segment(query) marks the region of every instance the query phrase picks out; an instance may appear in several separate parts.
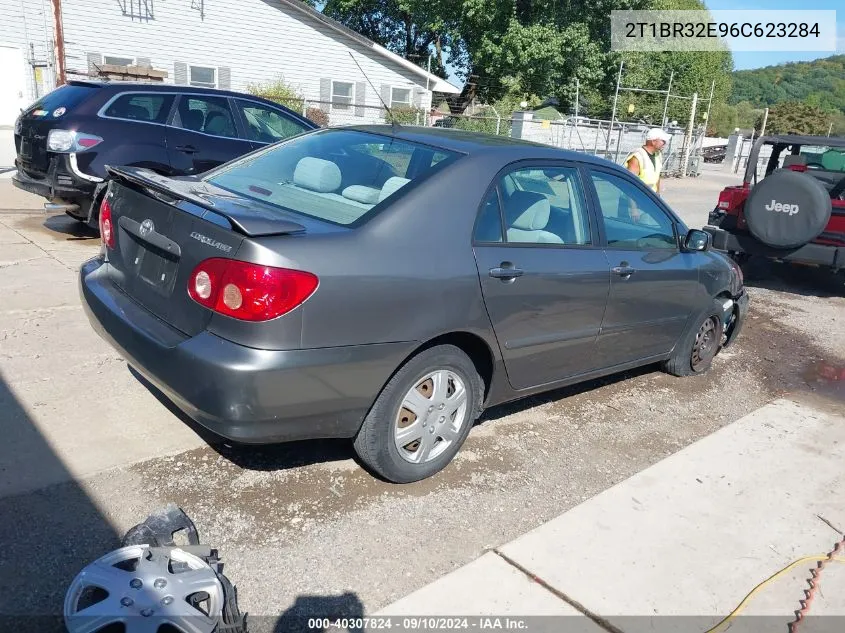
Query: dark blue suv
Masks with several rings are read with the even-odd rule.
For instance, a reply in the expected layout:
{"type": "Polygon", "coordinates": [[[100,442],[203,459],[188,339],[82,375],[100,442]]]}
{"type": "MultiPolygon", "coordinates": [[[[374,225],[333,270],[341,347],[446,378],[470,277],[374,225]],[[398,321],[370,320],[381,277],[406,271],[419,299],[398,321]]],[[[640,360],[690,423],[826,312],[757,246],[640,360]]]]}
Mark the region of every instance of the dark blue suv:
{"type": "Polygon", "coordinates": [[[264,146],[319,127],[316,123],[272,101],[241,93],[198,87],[143,83],[86,81],[72,81],[47,94],[22,112],[15,125],[16,167],[13,183],[18,187],[46,198],[47,210],[62,211],[96,229],[100,195],[107,180],[106,165],[145,167],[170,177],[196,175],[264,146]]]}

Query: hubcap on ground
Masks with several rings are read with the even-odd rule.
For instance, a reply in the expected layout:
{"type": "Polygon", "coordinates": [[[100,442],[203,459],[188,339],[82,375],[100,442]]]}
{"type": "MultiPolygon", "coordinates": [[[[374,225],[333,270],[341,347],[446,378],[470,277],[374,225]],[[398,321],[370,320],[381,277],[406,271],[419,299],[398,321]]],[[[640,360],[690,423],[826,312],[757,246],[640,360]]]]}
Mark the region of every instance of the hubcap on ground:
{"type": "Polygon", "coordinates": [[[451,446],[458,438],[467,418],[467,393],[465,384],[456,373],[446,370],[438,370],[424,376],[406,394],[399,408],[394,427],[394,442],[402,458],[411,463],[418,464],[425,463],[435,459],[451,446]]]}
{"type": "Polygon", "coordinates": [[[211,633],[217,625],[224,605],[223,588],[214,570],[198,557],[177,548],[151,548],[141,545],[126,547],[113,551],[88,565],[76,576],[67,592],[64,607],[65,624],[70,633],[95,633],[111,624],[122,623],[126,633],[155,633],[165,623],[184,633],[211,633]]]}
{"type": "Polygon", "coordinates": [[[702,325],[697,334],[693,347],[691,358],[691,362],[693,369],[698,369],[712,359],[715,354],[718,345],[717,334],[718,330],[717,323],[717,317],[709,317],[702,325]]]}

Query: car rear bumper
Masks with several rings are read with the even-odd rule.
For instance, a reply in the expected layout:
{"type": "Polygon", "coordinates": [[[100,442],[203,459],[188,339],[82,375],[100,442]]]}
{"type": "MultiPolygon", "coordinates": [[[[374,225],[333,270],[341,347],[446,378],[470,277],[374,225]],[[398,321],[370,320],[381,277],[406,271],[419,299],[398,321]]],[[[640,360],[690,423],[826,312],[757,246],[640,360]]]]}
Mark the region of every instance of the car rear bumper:
{"type": "Polygon", "coordinates": [[[705,226],[703,230],[711,234],[713,247],[719,251],[741,253],[766,257],[790,262],[812,264],[838,269],[845,268],[845,247],[841,247],[814,243],[807,244],[799,248],[786,250],[772,248],[761,243],[751,235],[736,233],[712,226],[705,226]]]}
{"type": "MultiPolygon", "coordinates": [[[[56,154],[51,157],[50,165],[46,174],[37,174],[27,170],[19,160],[14,161],[17,171],[12,177],[13,184],[23,190],[40,196],[50,200],[60,199],[67,200],[75,200],[91,197],[101,179],[82,173],[70,154],[56,154]]],[[[88,208],[80,209],[79,214],[88,216],[88,208]]]]}
{"type": "Polygon", "coordinates": [[[263,350],[244,347],[206,332],[190,338],[159,320],[113,285],[106,275],[108,264],[98,257],[82,265],[78,282],[83,305],[92,327],[125,358],[129,364],[191,419],[218,435],[237,442],[258,444],[307,439],[354,436],[383,385],[414,347],[414,343],[396,343],[285,351],[263,350]]]}

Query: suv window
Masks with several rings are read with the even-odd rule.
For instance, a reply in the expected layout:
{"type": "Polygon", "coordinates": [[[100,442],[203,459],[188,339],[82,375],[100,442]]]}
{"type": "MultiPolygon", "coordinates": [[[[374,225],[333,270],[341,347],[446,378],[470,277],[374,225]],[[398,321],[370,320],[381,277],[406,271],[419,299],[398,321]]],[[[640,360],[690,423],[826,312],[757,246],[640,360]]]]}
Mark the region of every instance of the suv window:
{"type": "Polygon", "coordinates": [[[539,167],[535,168],[522,168],[505,174],[499,181],[505,225],[505,238],[508,243],[541,243],[567,245],[589,245],[592,241],[585,199],[577,169],[573,167],[539,167]]]}
{"type": "Polygon", "coordinates": [[[237,105],[241,112],[246,126],[246,137],[250,140],[265,143],[272,143],[302,133],[308,128],[279,111],[257,103],[240,100],[236,100],[237,105]]]}
{"type": "Polygon", "coordinates": [[[227,99],[222,97],[206,96],[181,96],[176,116],[172,125],[188,130],[222,137],[237,138],[237,129],[234,122],[234,118],[227,99]]]}
{"type": "Polygon", "coordinates": [[[638,250],[677,248],[677,242],[673,222],[639,187],[623,178],[603,172],[592,172],[592,177],[604,222],[608,245],[612,248],[622,248],[638,250]]]}
{"type": "Polygon", "coordinates": [[[45,113],[36,115],[37,116],[44,116],[48,118],[54,118],[52,113],[60,107],[64,107],[68,113],[85,100],[99,91],[99,87],[91,85],[83,85],[65,84],[45,95],[25,110],[26,115],[32,115],[40,111],[45,113]]]}
{"type": "Polygon", "coordinates": [[[174,97],[174,95],[149,93],[151,94],[125,94],[120,96],[111,103],[104,112],[104,116],[123,119],[160,123],[166,122],[174,97]]]}

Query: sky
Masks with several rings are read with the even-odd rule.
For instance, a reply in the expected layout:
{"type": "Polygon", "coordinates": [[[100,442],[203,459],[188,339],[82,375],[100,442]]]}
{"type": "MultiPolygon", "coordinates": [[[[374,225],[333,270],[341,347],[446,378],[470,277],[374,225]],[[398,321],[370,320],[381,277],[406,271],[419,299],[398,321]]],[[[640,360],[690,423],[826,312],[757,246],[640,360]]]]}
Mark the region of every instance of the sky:
{"type": "Polygon", "coordinates": [[[711,10],[794,10],[800,8],[811,10],[837,10],[837,52],[774,52],[770,51],[762,52],[752,52],[738,51],[733,53],[735,68],[739,70],[757,68],[779,64],[787,62],[806,61],[827,57],[837,54],[845,53],[845,9],[842,0],[808,0],[800,5],[793,0],[719,0],[705,0],[706,7],[711,10]]]}

